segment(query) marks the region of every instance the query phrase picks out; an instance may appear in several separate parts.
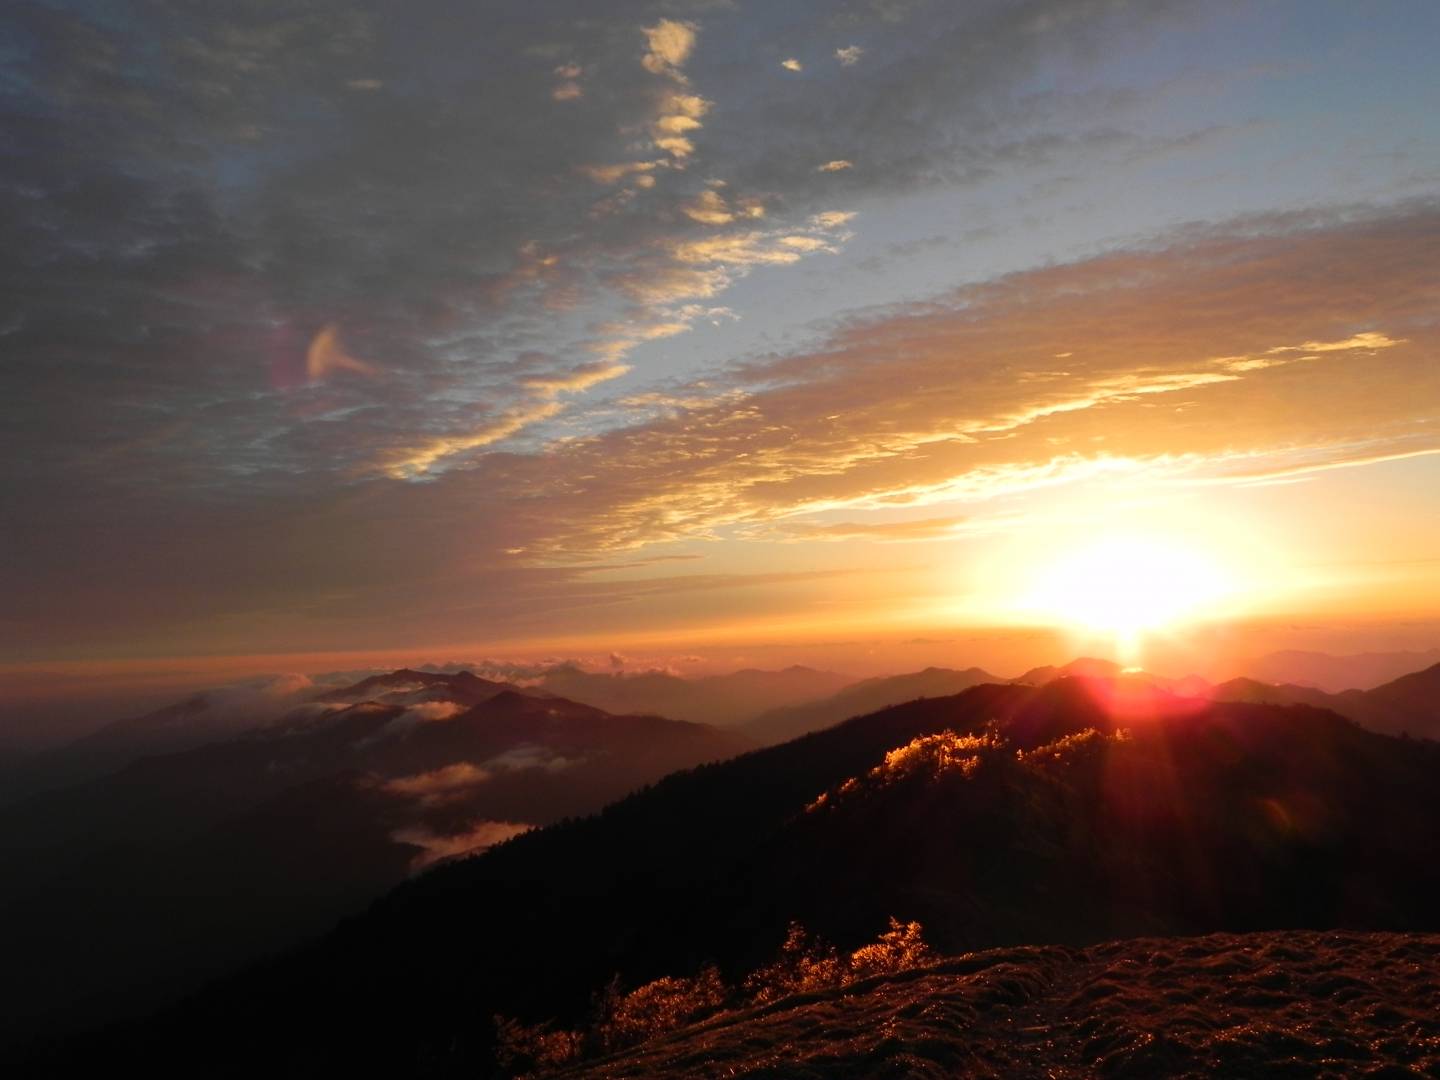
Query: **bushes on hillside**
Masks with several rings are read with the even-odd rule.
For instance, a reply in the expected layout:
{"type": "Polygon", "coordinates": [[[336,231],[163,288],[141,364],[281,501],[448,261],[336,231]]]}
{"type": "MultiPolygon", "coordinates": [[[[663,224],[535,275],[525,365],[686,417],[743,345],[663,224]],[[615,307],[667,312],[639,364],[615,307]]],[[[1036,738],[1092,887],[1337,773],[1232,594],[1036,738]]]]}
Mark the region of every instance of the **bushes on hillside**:
{"type": "Polygon", "coordinates": [[[589,1025],[579,1029],[558,1029],[552,1024],[525,1025],[511,1018],[496,1015],[497,1062],[507,1075],[541,1073],[582,1058],[614,1052],[720,1013],[768,1004],[796,994],[834,989],[871,976],[897,972],[924,965],[935,957],[923,940],[921,924],[890,918],[888,928],[874,941],[846,955],[809,933],[799,922],[792,922],[776,959],[745,977],[737,988],[726,983],[717,968],[709,964],[692,977],[666,976],[625,992],[616,980],[597,996],[589,1025]]]}

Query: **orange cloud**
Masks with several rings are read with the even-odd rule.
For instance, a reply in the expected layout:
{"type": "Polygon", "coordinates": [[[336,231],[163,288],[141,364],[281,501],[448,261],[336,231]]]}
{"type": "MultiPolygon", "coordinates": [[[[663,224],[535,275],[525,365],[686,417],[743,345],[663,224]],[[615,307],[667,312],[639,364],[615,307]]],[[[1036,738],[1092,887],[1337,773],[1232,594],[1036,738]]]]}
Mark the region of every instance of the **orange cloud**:
{"type": "Polygon", "coordinates": [[[897,521],[861,522],[848,521],[824,523],[808,522],[786,522],[779,529],[787,539],[804,542],[863,540],[881,542],[911,542],[953,538],[965,525],[968,519],[955,516],[947,516],[897,521]]]}
{"type": "Polygon", "coordinates": [[[605,165],[588,164],[579,166],[577,170],[597,184],[612,185],[630,176],[647,173],[656,167],[656,163],[651,161],[640,161],[605,165]]]}
{"type": "Polygon", "coordinates": [[[396,842],[421,848],[421,852],[411,863],[411,873],[416,872],[441,861],[481,851],[528,831],[534,827],[528,824],[500,821],[479,821],[456,833],[439,833],[422,826],[413,826],[397,830],[390,835],[396,842]]]}
{"type": "Polygon", "coordinates": [[[393,454],[383,466],[383,471],[397,479],[413,478],[424,474],[440,461],[458,454],[486,447],[510,437],[532,424],[553,417],[563,409],[563,403],[548,399],[531,404],[514,408],[469,433],[437,437],[413,448],[393,454]]]}
{"type": "MultiPolygon", "coordinates": [[[[848,325],[817,349],[751,365],[730,382],[671,393],[694,407],[558,451],[547,466],[567,475],[594,474],[591,510],[529,545],[531,553],[611,549],[689,537],[821,511],[986,500],[998,495],[1103,476],[1183,478],[1251,474],[1431,450],[1440,444],[1433,422],[1440,381],[1429,274],[1440,257],[1440,214],[1422,212],[1399,225],[1380,219],[1268,232],[1250,226],[1014,275],[848,325]],[[1297,361],[1250,367],[1216,363],[1215,356],[1297,361]],[[610,490],[602,478],[614,468],[627,482],[610,490]]],[[[675,258],[698,268],[785,261],[784,237],[745,232],[686,242],[675,258]]]]}
{"type": "Polygon", "coordinates": [[[681,83],[686,79],[680,70],[687,61],[695,46],[697,29],[694,23],[662,18],[656,25],[642,29],[648,47],[641,61],[646,70],[658,75],[668,75],[681,83]]]}

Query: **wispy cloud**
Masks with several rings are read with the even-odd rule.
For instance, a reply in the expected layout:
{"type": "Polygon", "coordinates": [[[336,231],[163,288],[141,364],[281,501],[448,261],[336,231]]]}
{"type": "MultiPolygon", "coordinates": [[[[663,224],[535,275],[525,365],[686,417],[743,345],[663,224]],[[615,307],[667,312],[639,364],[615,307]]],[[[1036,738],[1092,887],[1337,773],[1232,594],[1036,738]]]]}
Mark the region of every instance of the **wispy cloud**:
{"type": "Polygon", "coordinates": [[[398,843],[411,845],[422,850],[411,863],[411,871],[416,872],[444,860],[478,852],[503,842],[530,830],[533,826],[519,823],[500,821],[480,821],[469,825],[457,832],[439,832],[421,825],[407,827],[392,832],[392,838],[398,843]]]}
{"type": "Polygon", "coordinates": [[[580,65],[571,63],[554,68],[554,75],[557,81],[551,93],[552,100],[564,102],[580,100],[584,95],[584,91],[580,81],[584,73],[584,69],[580,65]]]}
{"type": "MultiPolygon", "coordinates": [[[[1399,225],[1384,217],[1310,228],[1254,225],[1015,276],[845,327],[822,348],[764,361],[739,370],[735,386],[750,392],[563,452],[617,463],[649,461],[647,494],[608,504],[559,545],[627,546],[817,510],[979,499],[1105,472],[1228,470],[1239,446],[1281,467],[1302,448],[1364,444],[1372,457],[1376,439],[1399,446],[1426,435],[1428,413],[1417,402],[1440,399],[1429,339],[1421,340],[1426,291],[1419,284],[1440,231],[1435,213],[1422,209],[1399,225]],[[1302,364],[1241,369],[1211,359],[1229,344],[1228,356],[1313,357],[1302,364]],[[1376,290],[1391,298],[1382,316],[1370,304],[1376,290]],[[1223,296],[1228,318],[1220,325],[1210,313],[1223,296]],[[1338,334],[1327,332],[1368,322],[1371,328],[1338,334]]],[[[749,259],[756,242],[731,235],[689,253],[697,261],[722,252],[749,259]]]]}
{"type": "Polygon", "coordinates": [[[883,542],[910,542],[952,538],[966,525],[966,518],[948,516],[896,521],[861,522],[849,521],[823,523],[802,521],[785,522],[777,527],[788,539],[805,542],[861,540],[883,542]]]}
{"type": "Polygon", "coordinates": [[[395,794],[417,799],[425,805],[432,805],[460,797],[472,789],[489,781],[492,775],[490,771],[467,762],[457,762],[431,771],[390,780],[385,785],[386,789],[395,794]]]}

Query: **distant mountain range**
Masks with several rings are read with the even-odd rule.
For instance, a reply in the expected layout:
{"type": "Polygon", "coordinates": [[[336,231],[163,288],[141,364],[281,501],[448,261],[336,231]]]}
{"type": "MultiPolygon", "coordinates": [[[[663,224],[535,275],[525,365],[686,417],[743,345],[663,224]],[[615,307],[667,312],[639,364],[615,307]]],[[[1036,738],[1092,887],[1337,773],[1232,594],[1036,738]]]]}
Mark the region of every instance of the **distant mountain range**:
{"type": "Polygon", "coordinates": [[[0,802],[35,792],[71,784],[106,774],[144,756],[182,751],[230,737],[279,719],[298,706],[304,698],[289,694],[244,693],[244,688],[222,688],[199,693],[153,711],[112,721],[73,741],[31,756],[0,781],[0,802]]]}
{"type": "MultiPolygon", "coordinates": [[[[139,759],[117,772],[0,807],[0,1012],[10,1033],[153,1007],[207,978],[322,931],[423,866],[505,839],[525,829],[589,812],[677,769],[731,756],[752,745],[742,735],[652,716],[617,716],[546,693],[475,677],[400,670],[331,692],[276,721],[218,742],[139,759]]],[[[154,716],[159,725],[189,709],[188,704],[154,716]]]]}
{"type": "MultiPolygon", "coordinates": [[[[685,706],[687,713],[706,715],[727,726],[736,726],[759,744],[772,745],[877,710],[921,698],[948,696],[975,685],[1006,682],[1037,686],[1065,677],[1113,678],[1123,673],[1120,665],[1104,659],[1080,658],[1064,665],[1036,667],[1009,681],[977,667],[960,670],[933,667],[914,673],[874,678],[852,683],[827,696],[769,709],[747,720],[719,719],[723,715],[745,717],[745,710],[725,714],[713,709],[699,710],[691,700],[685,706]]],[[[1132,673],[1176,694],[1228,701],[1280,704],[1306,704],[1329,709],[1377,731],[1440,738],[1440,663],[1422,671],[1414,671],[1368,690],[1349,689],[1337,694],[1299,683],[1271,683],[1244,677],[1214,684],[1195,675],[1173,680],[1147,673],[1132,673]]],[[[754,691],[768,684],[760,676],[774,677],[769,685],[784,685],[799,696],[820,683],[807,668],[773,673],[749,672],[703,680],[687,680],[668,675],[588,675],[570,670],[540,684],[597,706],[607,701],[637,711],[650,711],[670,716],[661,705],[701,697],[709,685],[741,686],[754,691]]],[[[1279,671],[1291,667],[1314,675],[1308,664],[1333,661],[1339,669],[1371,674],[1427,653],[1377,654],[1337,658],[1317,654],[1276,654],[1259,665],[1279,671]]],[[[751,706],[765,695],[757,692],[746,698],[751,706]]]]}
{"type": "Polygon", "coordinates": [[[1216,700],[1282,704],[1300,704],[1329,709],[1375,731],[1435,739],[1440,737],[1440,663],[1422,671],[1414,672],[1369,690],[1347,690],[1338,694],[1330,694],[1311,687],[1292,685],[1271,685],[1247,679],[1237,679],[1209,688],[1208,695],[1216,700]]]}
{"type": "Polygon", "coordinates": [[[1435,929],[1440,926],[1440,745],[1375,734],[1323,709],[1180,697],[1143,678],[1061,678],[1038,684],[991,685],[884,709],[784,744],[674,775],[589,817],[536,831],[415,878],[314,946],[215,986],[167,1018],[65,1049],[62,1061],[143,1062],[153,1073],[183,1072],[204,1060],[211,1075],[298,1074],[484,1075],[493,1060],[493,1014],[574,1023],[613,976],[628,987],[665,975],[692,974],[708,961],[733,982],[772,957],[794,919],[846,950],[872,939],[890,916],[918,920],[942,954],[1021,943],[1081,943],[1125,936],[1294,928],[1435,929]]]}
{"type": "Polygon", "coordinates": [[[863,715],[896,704],[921,698],[949,696],[976,685],[1005,681],[978,667],[961,671],[931,667],[917,673],[868,679],[851,685],[824,699],[767,711],[742,726],[742,730],[758,742],[770,745],[823,729],[848,718],[863,715]]]}
{"type": "Polygon", "coordinates": [[[1267,683],[1311,686],[1332,693],[1339,693],[1348,689],[1371,689],[1402,676],[1440,663],[1440,647],[1421,651],[1373,652],[1339,656],[1316,652],[1290,650],[1276,652],[1240,663],[1237,668],[1243,675],[1267,683]]]}
{"type": "Polygon", "coordinates": [[[835,693],[853,682],[849,677],[796,665],[779,671],[746,669],[723,675],[686,678],[663,672],[618,673],[591,673],[571,664],[549,668],[535,682],[539,688],[613,712],[652,713],[680,720],[729,727],[752,725],[756,717],[768,711],[813,701],[835,693]]]}
{"type": "MultiPolygon", "coordinates": [[[[777,671],[746,669],[723,675],[688,677],[657,671],[596,673],[571,664],[554,665],[524,679],[523,691],[530,694],[548,693],[614,713],[646,714],[740,730],[760,744],[774,744],[863,713],[921,697],[944,696],[983,682],[1042,683],[1063,675],[1111,675],[1120,668],[1108,660],[1084,659],[1062,666],[1039,666],[1010,681],[975,667],[960,670],[932,667],[919,672],[856,680],[840,674],[796,666],[777,671]]],[[[0,777],[0,801],[102,775],[141,757],[193,748],[280,720],[305,703],[326,698],[323,689],[302,676],[283,676],[252,684],[208,690],[157,710],[103,725],[89,735],[57,749],[8,761],[0,777]]],[[[1221,684],[1220,696],[1247,700],[1304,701],[1329,707],[1381,730],[1396,730],[1383,710],[1370,710],[1347,689],[1367,690],[1440,661],[1440,649],[1426,652],[1370,653],[1339,657],[1307,652],[1278,652],[1245,663],[1243,677],[1221,684]],[[1265,697],[1260,684],[1282,687],[1265,697]],[[1304,694],[1305,689],[1321,690],[1321,696],[1304,694]]],[[[1399,703],[1406,721],[1417,732],[1438,730],[1434,712],[1420,703],[1399,703]]],[[[1215,692],[1208,681],[1194,676],[1179,680],[1158,680],[1176,692],[1205,695],[1215,692]]],[[[439,677],[457,673],[424,668],[416,674],[439,677]]],[[[342,692],[354,683],[348,681],[331,689],[342,692]]]]}
{"type": "Polygon", "coordinates": [[[1036,668],[1015,680],[1017,684],[1042,685],[1063,677],[1116,678],[1122,676],[1144,682],[1181,697],[1192,697],[1215,701],[1281,705],[1303,705],[1330,710],[1373,731],[1434,739],[1440,738],[1440,662],[1422,671],[1415,671],[1368,690],[1351,689],[1332,694],[1309,685],[1273,684],[1241,677],[1214,685],[1194,675],[1181,679],[1169,679],[1145,672],[1125,672],[1114,662],[1084,657],[1064,666],[1036,668]]]}
{"type": "MultiPolygon", "coordinates": [[[[0,805],[20,797],[102,776],[142,757],[191,749],[290,718],[307,708],[342,700],[363,701],[369,686],[380,686],[392,674],[378,673],[368,678],[324,689],[302,676],[286,676],[200,692],[154,711],[106,723],[85,736],[60,747],[0,763],[0,805]]],[[[503,685],[532,696],[553,695],[618,714],[653,715],[686,722],[740,728],[768,710],[824,698],[852,682],[847,676],[797,666],[778,671],[747,669],[723,675],[686,678],[663,672],[593,673],[567,663],[545,669],[521,685],[501,680],[478,680],[490,686],[503,685]]],[[[474,673],[405,669],[413,681],[443,680],[459,673],[475,680],[474,673]]]]}

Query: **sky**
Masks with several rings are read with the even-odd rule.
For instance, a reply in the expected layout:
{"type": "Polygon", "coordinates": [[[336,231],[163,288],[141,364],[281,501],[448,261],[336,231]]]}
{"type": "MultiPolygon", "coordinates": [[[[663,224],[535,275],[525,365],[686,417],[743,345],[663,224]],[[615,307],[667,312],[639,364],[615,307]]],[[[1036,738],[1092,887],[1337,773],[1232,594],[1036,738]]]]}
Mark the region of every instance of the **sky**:
{"type": "Polygon", "coordinates": [[[1277,647],[1422,648],[1440,643],[1440,140],[1440,6],[1429,2],[1021,0],[364,2],[52,3],[9,5],[0,17],[0,485],[0,671],[296,670],[361,657],[611,655],[657,664],[805,662],[864,673],[942,662],[1021,668],[1088,647],[1150,662],[1176,648],[1194,663],[1277,647]]]}

